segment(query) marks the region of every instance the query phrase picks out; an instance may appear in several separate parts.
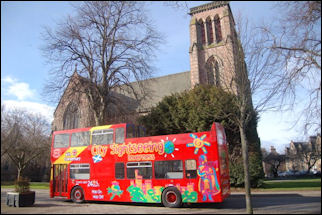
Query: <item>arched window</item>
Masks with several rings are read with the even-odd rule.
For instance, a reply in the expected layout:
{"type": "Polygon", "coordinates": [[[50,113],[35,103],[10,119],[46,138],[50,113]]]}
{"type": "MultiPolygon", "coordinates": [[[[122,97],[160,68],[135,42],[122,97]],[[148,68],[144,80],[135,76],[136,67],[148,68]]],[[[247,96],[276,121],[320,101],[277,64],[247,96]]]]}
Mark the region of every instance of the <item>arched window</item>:
{"type": "Polygon", "coordinates": [[[207,83],[210,85],[214,85],[218,87],[220,87],[220,74],[218,61],[213,58],[215,57],[210,57],[207,61],[206,65],[207,77],[207,83]]]}
{"type": "Polygon", "coordinates": [[[214,68],[215,72],[215,76],[216,82],[215,80],[215,84],[218,88],[220,85],[220,78],[219,65],[217,61],[215,61],[214,68]]]}
{"type": "Polygon", "coordinates": [[[197,33],[196,31],[197,35],[197,44],[201,44],[201,36],[202,38],[201,33],[201,27],[200,22],[197,22],[196,25],[196,29],[197,33]]]}
{"type": "Polygon", "coordinates": [[[206,23],[207,30],[208,44],[212,44],[213,42],[213,32],[212,23],[210,18],[207,18],[206,23]]]}
{"type": "Polygon", "coordinates": [[[67,107],[64,114],[63,119],[63,129],[71,129],[78,128],[79,117],[78,110],[78,109],[75,103],[71,102],[67,107]]]}
{"type": "Polygon", "coordinates": [[[201,20],[200,19],[198,26],[199,24],[199,29],[198,27],[199,33],[199,37],[201,37],[201,42],[203,45],[206,44],[205,29],[204,22],[201,20]]]}
{"type": "Polygon", "coordinates": [[[215,29],[216,38],[216,42],[219,43],[221,40],[222,42],[222,35],[221,28],[220,19],[218,15],[216,15],[214,19],[215,29]]]}
{"type": "Polygon", "coordinates": [[[207,77],[207,84],[212,85],[214,85],[214,75],[213,62],[214,60],[212,56],[211,58],[207,60],[206,67],[207,75],[206,73],[207,77]]]}

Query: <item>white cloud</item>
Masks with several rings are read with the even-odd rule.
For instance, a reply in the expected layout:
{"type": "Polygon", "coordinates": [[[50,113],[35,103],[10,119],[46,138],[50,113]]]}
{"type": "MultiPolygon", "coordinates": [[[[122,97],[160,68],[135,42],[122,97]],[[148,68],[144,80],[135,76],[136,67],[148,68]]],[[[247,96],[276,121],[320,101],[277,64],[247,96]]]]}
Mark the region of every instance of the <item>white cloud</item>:
{"type": "Polygon", "coordinates": [[[11,83],[11,84],[17,81],[9,76],[7,76],[1,80],[6,83],[11,83]]]}
{"type": "Polygon", "coordinates": [[[2,87],[2,97],[4,94],[5,98],[1,98],[1,105],[4,103],[5,109],[9,110],[16,109],[21,109],[33,114],[39,114],[43,116],[50,124],[53,120],[53,113],[56,108],[48,105],[33,101],[27,101],[29,98],[34,100],[37,96],[36,90],[30,88],[29,83],[22,82],[15,78],[10,76],[7,76],[1,79],[2,87]]]}
{"type": "Polygon", "coordinates": [[[5,100],[1,102],[5,105],[5,108],[9,110],[14,109],[21,109],[25,110],[30,113],[37,114],[41,114],[50,124],[53,120],[53,113],[55,109],[56,108],[45,104],[35,103],[37,102],[19,101],[9,100],[5,100]]]}
{"type": "Polygon", "coordinates": [[[2,80],[4,83],[9,85],[4,88],[5,94],[9,95],[14,96],[19,100],[21,101],[28,98],[33,98],[35,95],[36,94],[34,90],[30,89],[29,84],[24,82],[20,82],[16,79],[9,76],[4,77],[2,80]]]}

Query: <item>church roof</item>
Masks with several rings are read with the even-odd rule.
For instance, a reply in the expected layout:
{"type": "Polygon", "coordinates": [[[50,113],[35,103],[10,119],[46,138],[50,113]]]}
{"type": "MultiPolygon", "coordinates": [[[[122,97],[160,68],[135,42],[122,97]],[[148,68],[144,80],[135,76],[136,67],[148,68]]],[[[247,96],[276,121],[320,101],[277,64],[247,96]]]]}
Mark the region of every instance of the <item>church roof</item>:
{"type": "MultiPolygon", "coordinates": [[[[152,107],[157,105],[157,103],[161,101],[165,96],[168,96],[175,93],[179,93],[189,89],[191,88],[190,77],[190,71],[186,71],[186,72],[177,73],[159,77],[149,79],[142,81],[139,83],[144,85],[147,89],[148,94],[137,109],[137,111],[142,112],[144,112],[152,107]]],[[[138,82],[133,82],[132,84],[134,88],[138,88],[138,82]]],[[[128,95],[126,96],[133,97],[133,95],[132,95],[128,95]]]]}
{"type": "Polygon", "coordinates": [[[191,8],[190,7],[190,11],[189,15],[194,15],[194,14],[209,10],[219,7],[221,7],[225,5],[228,5],[229,7],[229,1],[214,1],[210,3],[208,3],[201,5],[191,8]]]}
{"type": "MultiPolygon", "coordinates": [[[[140,105],[136,108],[138,112],[145,112],[162,100],[163,97],[170,95],[174,93],[179,93],[190,89],[191,86],[190,81],[190,70],[185,72],[177,73],[159,77],[148,79],[140,82],[147,90],[148,94],[146,98],[142,101],[140,105]]],[[[76,73],[74,73],[67,87],[66,90],[70,84],[70,82],[76,79],[80,81],[89,81],[85,78],[76,73]]],[[[138,90],[139,82],[131,82],[134,89],[138,90]]],[[[56,112],[60,103],[66,92],[65,90],[55,110],[54,116],[56,112]]],[[[125,92],[121,92],[126,96],[131,98],[135,98],[135,96],[125,92]]]]}

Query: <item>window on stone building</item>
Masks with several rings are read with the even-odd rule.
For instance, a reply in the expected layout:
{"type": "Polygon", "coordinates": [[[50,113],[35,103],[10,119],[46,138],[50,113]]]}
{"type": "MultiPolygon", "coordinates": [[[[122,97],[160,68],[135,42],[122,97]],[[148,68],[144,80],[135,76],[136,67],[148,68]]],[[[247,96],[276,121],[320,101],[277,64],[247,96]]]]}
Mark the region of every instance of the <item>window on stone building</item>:
{"type": "Polygon", "coordinates": [[[71,129],[78,128],[79,124],[79,116],[78,109],[75,103],[70,103],[67,107],[64,114],[63,119],[63,129],[71,129]]]}
{"type": "Polygon", "coordinates": [[[212,85],[214,85],[215,81],[214,72],[214,59],[215,58],[211,57],[207,60],[206,66],[207,76],[207,84],[212,85]]]}
{"type": "Polygon", "coordinates": [[[202,21],[201,26],[201,32],[202,40],[202,44],[205,44],[206,43],[205,30],[204,24],[202,21]]]}
{"type": "Polygon", "coordinates": [[[214,57],[210,57],[212,58],[209,58],[206,64],[207,78],[207,83],[210,85],[214,85],[219,87],[220,85],[220,74],[218,61],[215,60],[214,57]]]}
{"type": "Polygon", "coordinates": [[[222,42],[222,33],[221,28],[220,19],[218,15],[216,15],[214,19],[215,29],[216,39],[216,41],[218,44],[221,40],[222,42]]]}
{"type": "Polygon", "coordinates": [[[213,64],[211,63],[209,63],[206,65],[207,69],[207,83],[210,85],[214,85],[214,77],[213,64]]]}
{"type": "Polygon", "coordinates": [[[215,78],[215,84],[218,88],[220,85],[220,77],[219,66],[217,61],[215,61],[214,64],[215,78]]]}
{"type": "Polygon", "coordinates": [[[206,44],[206,38],[205,29],[204,22],[201,20],[200,19],[198,26],[199,26],[198,29],[198,38],[202,39],[201,40],[201,41],[199,40],[203,45],[206,44]]]}
{"type": "Polygon", "coordinates": [[[213,31],[212,24],[210,18],[208,18],[206,22],[207,31],[208,43],[208,44],[212,44],[213,42],[213,31]]]}

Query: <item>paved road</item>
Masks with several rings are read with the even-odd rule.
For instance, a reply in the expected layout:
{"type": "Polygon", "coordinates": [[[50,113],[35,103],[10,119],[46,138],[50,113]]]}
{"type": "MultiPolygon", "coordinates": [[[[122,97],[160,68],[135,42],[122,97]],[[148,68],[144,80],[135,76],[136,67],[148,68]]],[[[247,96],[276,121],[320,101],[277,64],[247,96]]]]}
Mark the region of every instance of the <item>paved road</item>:
{"type": "MultiPolygon", "coordinates": [[[[89,202],[82,204],[76,204],[62,198],[49,198],[49,190],[36,190],[36,200],[34,206],[30,207],[24,207],[20,208],[8,207],[5,202],[6,200],[6,193],[10,189],[1,189],[1,213],[34,214],[43,213],[47,214],[62,213],[82,214],[83,213],[121,213],[152,214],[156,213],[161,214],[171,213],[182,214],[210,214],[217,213],[221,214],[240,213],[245,213],[245,199],[243,193],[233,193],[224,203],[204,204],[197,204],[185,205],[181,208],[172,209],[163,207],[161,204],[137,204],[125,203],[89,202]]],[[[254,210],[254,213],[269,214],[275,214],[279,213],[288,214],[321,214],[321,191],[302,191],[300,192],[270,192],[252,193],[252,202],[254,210]]]]}

